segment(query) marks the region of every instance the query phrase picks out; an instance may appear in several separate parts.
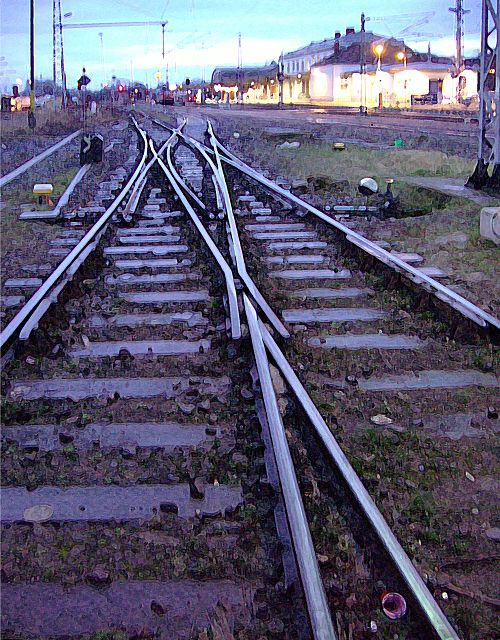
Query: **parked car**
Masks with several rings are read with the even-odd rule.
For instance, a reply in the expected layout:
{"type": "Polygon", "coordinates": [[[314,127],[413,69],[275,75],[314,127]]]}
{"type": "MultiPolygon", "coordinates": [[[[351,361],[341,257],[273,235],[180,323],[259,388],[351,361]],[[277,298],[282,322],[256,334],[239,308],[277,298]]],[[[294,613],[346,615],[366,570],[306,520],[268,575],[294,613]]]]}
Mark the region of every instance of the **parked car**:
{"type": "Polygon", "coordinates": [[[35,106],[36,108],[40,108],[44,106],[48,103],[54,100],[52,95],[43,95],[45,96],[41,96],[35,97],[35,106]]]}
{"type": "Polygon", "coordinates": [[[173,106],[174,104],[174,95],[171,91],[167,90],[162,90],[160,89],[157,94],[157,103],[162,105],[166,105],[173,106]]]}
{"type": "Polygon", "coordinates": [[[430,94],[422,95],[418,96],[414,95],[411,96],[411,102],[413,105],[424,104],[438,104],[438,98],[437,94],[432,94],[428,93],[430,94]]]}

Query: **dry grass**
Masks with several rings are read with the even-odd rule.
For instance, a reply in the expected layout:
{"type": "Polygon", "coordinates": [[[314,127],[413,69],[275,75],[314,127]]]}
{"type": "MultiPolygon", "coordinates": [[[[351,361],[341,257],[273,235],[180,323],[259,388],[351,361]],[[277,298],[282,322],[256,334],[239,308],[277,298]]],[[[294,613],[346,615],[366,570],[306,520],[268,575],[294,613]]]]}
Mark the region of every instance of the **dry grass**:
{"type": "MultiPolygon", "coordinates": [[[[44,107],[36,109],[35,113],[36,121],[36,127],[34,134],[38,136],[58,136],[68,134],[82,126],[81,119],[81,109],[76,107],[70,109],[70,110],[54,112],[52,105],[45,105],[44,107]]],[[[28,111],[9,114],[3,114],[0,123],[0,134],[2,137],[19,136],[32,136],[33,132],[28,128],[28,111]]],[[[97,115],[88,120],[89,124],[102,124],[110,121],[116,119],[116,113],[112,113],[110,109],[106,108],[99,111],[97,115]]]]}
{"type": "Polygon", "coordinates": [[[334,151],[329,143],[305,143],[297,149],[282,149],[267,145],[258,150],[264,164],[271,166],[276,171],[295,178],[305,178],[311,175],[326,175],[334,179],[358,180],[367,175],[379,178],[407,175],[451,176],[457,177],[470,175],[474,167],[474,162],[455,156],[449,156],[441,152],[397,149],[369,149],[347,143],[345,151],[334,151]]]}
{"type": "MultiPolygon", "coordinates": [[[[23,222],[18,219],[20,213],[18,208],[19,202],[33,203],[33,210],[49,210],[53,207],[43,205],[43,206],[38,205],[36,198],[32,193],[32,189],[18,189],[7,194],[3,194],[2,199],[4,206],[0,221],[0,236],[1,256],[10,247],[14,244],[19,243],[23,237],[30,244],[30,230],[34,225],[33,221],[23,222]]],[[[73,167],[65,171],[52,177],[50,181],[54,188],[51,198],[55,206],[59,198],[65,190],[79,169],[79,167],[73,167]]],[[[49,225],[41,223],[41,228],[50,229],[49,225]]],[[[53,230],[58,231],[57,226],[53,230]]],[[[52,238],[55,234],[50,234],[52,238]]]]}

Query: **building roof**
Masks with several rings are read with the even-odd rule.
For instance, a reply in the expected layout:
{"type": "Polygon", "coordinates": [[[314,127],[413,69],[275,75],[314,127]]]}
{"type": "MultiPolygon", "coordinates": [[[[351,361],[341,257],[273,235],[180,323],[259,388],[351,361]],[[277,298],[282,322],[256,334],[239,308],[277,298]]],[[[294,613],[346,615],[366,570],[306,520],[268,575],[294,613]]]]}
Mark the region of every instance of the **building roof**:
{"type": "MultiPolygon", "coordinates": [[[[452,63],[435,62],[430,60],[422,61],[416,61],[410,60],[407,64],[407,70],[426,71],[440,71],[447,72],[451,70],[452,63]]],[[[381,66],[382,71],[390,71],[399,72],[404,70],[403,66],[401,62],[397,63],[387,64],[381,66]]],[[[373,65],[373,69],[375,69],[375,65],[373,65]]]]}
{"type": "MultiPolygon", "coordinates": [[[[366,39],[363,43],[359,42],[352,44],[346,48],[341,48],[314,65],[316,67],[333,64],[360,64],[361,60],[361,54],[363,51],[365,64],[369,65],[373,63],[378,59],[373,49],[373,45],[381,39],[366,39]]],[[[384,38],[384,50],[381,56],[381,63],[392,64],[395,58],[395,53],[404,50],[409,58],[413,55],[413,51],[404,45],[402,41],[390,38],[384,38]]]]}
{"type": "Polygon", "coordinates": [[[299,49],[284,54],[283,58],[284,60],[311,54],[333,51],[335,42],[338,42],[341,49],[347,48],[354,44],[358,43],[362,40],[372,43],[381,40],[386,40],[388,37],[368,31],[363,32],[360,31],[346,35],[342,35],[339,39],[332,38],[328,38],[321,41],[315,41],[299,49]]]}
{"type": "MultiPolygon", "coordinates": [[[[381,70],[386,71],[402,71],[404,67],[402,61],[396,61],[396,53],[403,51],[407,54],[407,70],[451,72],[455,63],[452,57],[438,56],[427,53],[416,52],[405,45],[401,46],[401,41],[389,38],[384,42],[384,51],[381,56],[381,70]]],[[[357,43],[336,52],[312,66],[319,67],[336,64],[343,65],[360,65],[361,44],[357,43]]],[[[364,44],[364,57],[366,65],[365,69],[368,74],[377,70],[377,57],[373,50],[374,41],[364,44]]],[[[478,60],[474,58],[464,60],[464,69],[476,69],[478,60]]]]}
{"type": "Polygon", "coordinates": [[[277,79],[278,70],[278,65],[274,60],[271,64],[259,67],[242,67],[240,70],[236,67],[221,67],[215,68],[212,74],[212,84],[221,84],[227,86],[233,86],[237,84],[238,80],[244,84],[248,84],[253,81],[257,83],[272,79],[277,79]]]}

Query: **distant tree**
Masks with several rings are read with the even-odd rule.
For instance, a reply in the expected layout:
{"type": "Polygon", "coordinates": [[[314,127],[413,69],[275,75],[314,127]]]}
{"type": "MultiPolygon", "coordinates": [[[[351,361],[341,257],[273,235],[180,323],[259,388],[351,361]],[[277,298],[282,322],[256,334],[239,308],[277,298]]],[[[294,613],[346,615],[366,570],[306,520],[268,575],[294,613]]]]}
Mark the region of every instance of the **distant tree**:
{"type": "Polygon", "coordinates": [[[49,80],[44,80],[42,84],[42,89],[43,95],[53,95],[54,93],[54,86],[53,81],[49,80]]]}

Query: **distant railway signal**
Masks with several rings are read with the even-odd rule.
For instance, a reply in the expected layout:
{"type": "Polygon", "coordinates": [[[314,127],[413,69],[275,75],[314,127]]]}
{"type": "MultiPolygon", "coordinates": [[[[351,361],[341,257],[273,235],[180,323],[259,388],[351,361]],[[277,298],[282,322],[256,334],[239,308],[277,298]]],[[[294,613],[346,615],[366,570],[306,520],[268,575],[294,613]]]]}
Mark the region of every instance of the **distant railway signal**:
{"type": "Polygon", "coordinates": [[[81,77],[78,79],[77,84],[79,90],[81,90],[82,86],[87,86],[91,81],[91,79],[83,73],[81,77]]]}

